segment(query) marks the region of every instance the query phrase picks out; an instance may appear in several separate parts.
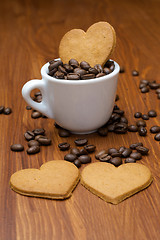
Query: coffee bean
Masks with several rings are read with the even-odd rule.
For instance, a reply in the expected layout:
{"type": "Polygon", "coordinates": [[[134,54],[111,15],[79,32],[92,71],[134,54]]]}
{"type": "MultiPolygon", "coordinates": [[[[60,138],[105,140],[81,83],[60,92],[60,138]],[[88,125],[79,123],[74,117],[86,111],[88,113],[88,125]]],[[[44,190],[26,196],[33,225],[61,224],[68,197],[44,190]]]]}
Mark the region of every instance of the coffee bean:
{"type": "Polygon", "coordinates": [[[119,151],[115,148],[109,148],[108,150],[108,154],[111,155],[114,153],[117,153],[119,151]]]}
{"type": "Polygon", "coordinates": [[[138,120],[136,123],[137,127],[142,127],[140,126],[146,127],[146,122],[143,120],[138,120]]]}
{"type": "Polygon", "coordinates": [[[79,68],[75,68],[74,71],[74,73],[80,76],[81,77],[86,74],[87,74],[87,71],[83,69],[79,68]]]}
{"type": "Polygon", "coordinates": [[[25,139],[28,141],[33,140],[35,137],[34,133],[31,131],[27,131],[24,135],[25,139]]]}
{"type": "Polygon", "coordinates": [[[38,128],[40,129],[34,129],[33,132],[35,136],[38,135],[44,135],[45,134],[45,130],[42,128],[38,128]]]}
{"type": "Polygon", "coordinates": [[[111,68],[109,69],[112,71],[113,71],[115,67],[114,61],[110,60],[107,60],[107,61],[104,66],[105,67],[111,68]]]}
{"type": "Polygon", "coordinates": [[[143,83],[147,85],[149,84],[149,81],[144,79],[139,82],[142,83],[143,83]]]}
{"type": "Polygon", "coordinates": [[[98,160],[102,162],[108,162],[112,159],[111,155],[110,155],[106,153],[105,153],[101,155],[98,160]]]}
{"type": "Polygon", "coordinates": [[[102,127],[97,130],[97,131],[100,136],[107,136],[108,134],[108,128],[106,127],[102,127]]]}
{"type": "Polygon", "coordinates": [[[132,72],[132,76],[139,76],[139,72],[137,70],[133,70],[132,72]]]}
{"type": "Polygon", "coordinates": [[[121,117],[120,120],[121,123],[125,123],[128,124],[128,119],[125,117],[121,117]]]}
{"type": "Polygon", "coordinates": [[[145,127],[141,126],[138,128],[138,132],[140,136],[146,136],[147,134],[147,129],[145,127]]]}
{"type": "Polygon", "coordinates": [[[78,160],[80,160],[80,162],[84,164],[92,162],[91,161],[91,157],[88,155],[83,155],[79,156],[78,160]]]}
{"type": "Polygon", "coordinates": [[[89,153],[91,153],[95,151],[96,147],[95,145],[90,144],[85,146],[84,145],[84,149],[89,153]]]}
{"type": "Polygon", "coordinates": [[[110,68],[104,67],[103,72],[107,75],[111,73],[112,71],[110,68]]]}
{"type": "Polygon", "coordinates": [[[135,147],[142,146],[143,146],[143,143],[141,142],[137,142],[139,143],[134,143],[130,145],[130,148],[133,150],[137,148],[135,147]]]}
{"type": "Polygon", "coordinates": [[[21,144],[14,144],[10,146],[10,148],[11,150],[16,152],[23,151],[24,150],[24,146],[21,144]]]}
{"type": "Polygon", "coordinates": [[[124,111],[119,109],[117,110],[113,110],[113,112],[119,114],[117,115],[123,116],[124,115],[124,111]]]}
{"type": "Polygon", "coordinates": [[[125,71],[125,70],[124,66],[120,66],[120,73],[124,73],[125,71]]]}
{"type": "Polygon", "coordinates": [[[69,61],[69,65],[70,65],[74,68],[80,67],[79,66],[79,65],[78,61],[74,59],[70,59],[69,61]]]}
{"type": "Polygon", "coordinates": [[[78,155],[79,156],[84,155],[88,155],[88,154],[87,150],[83,148],[84,149],[80,149],[80,151],[78,155]]]}
{"type": "Polygon", "coordinates": [[[71,65],[67,64],[63,64],[63,66],[68,73],[73,72],[74,69],[71,65]]]}
{"type": "Polygon", "coordinates": [[[54,77],[52,76],[56,73],[54,72],[57,72],[57,68],[54,68],[48,72],[48,75],[54,77]]]}
{"type": "Polygon", "coordinates": [[[4,106],[0,106],[0,113],[1,115],[4,111],[5,107],[4,106]]]}
{"type": "Polygon", "coordinates": [[[114,122],[119,122],[121,118],[122,117],[118,114],[113,112],[111,116],[111,120],[114,122]]]}
{"type": "Polygon", "coordinates": [[[26,106],[26,110],[32,110],[32,106],[31,108],[28,104],[28,106],[26,106]]]}
{"type": "Polygon", "coordinates": [[[58,79],[64,79],[64,73],[60,72],[61,71],[57,71],[54,73],[54,77],[58,79]]]}
{"type": "Polygon", "coordinates": [[[160,94],[160,88],[158,88],[157,90],[156,88],[156,92],[155,90],[156,94],[160,94]]]}
{"type": "Polygon", "coordinates": [[[126,148],[127,147],[121,146],[118,151],[118,152],[122,154],[122,153],[126,148]]]}
{"type": "Polygon", "coordinates": [[[122,163],[122,159],[119,157],[114,157],[116,158],[111,158],[109,162],[115,166],[117,167],[121,165],[122,163]]]}
{"type": "Polygon", "coordinates": [[[140,83],[139,85],[139,89],[141,89],[147,86],[145,83],[140,83]]]}
{"type": "Polygon", "coordinates": [[[59,136],[62,137],[69,137],[70,136],[70,132],[67,130],[62,128],[61,127],[58,131],[59,136]]]}
{"type": "Polygon", "coordinates": [[[79,80],[80,79],[80,75],[74,73],[71,73],[67,74],[67,79],[70,80],[79,80]]]}
{"type": "Polygon", "coordinates": [[[77,158],[77,156],[73,154],[69,153],[64,156],[64,160],[66,160],[70,162],[74,162],[77,158]]]}
{"type": "Polygon", "coordinates": [[[70,153],[75,155],[78,156],[79,156],[80,152],[81,151],[77,148],[71,148],[70,151],[70,153]]]}
{"type": "Polygon", "coordinates": [[[98,75],[96,74],[98,74],[98,70],[94,68],[91,68],[91,66],[88,70],[90,74],[98,75]]]}
{"type": "Polygon", "coordinates": [[[137,152],[141,153],[143,155],[147,155],[149,151],[149,149],[143,146],[137,146],[136,148],[137,152]]]}
{"type": "Polygon", "coordinates": [[[39,137],[38,140],[39,143],[44,146],[48,146],[51,145],[51,139],[48,138],[44,136],[43,137],[39,137]]]}
{"type": "MultiPolygon", "coordinates": [[[[103,73],[103,69],[101,65],[100,64],[96,64],[94,67],[99,73],[103,73]]],[[[104,75],[105,75],[105,74],[104,73],[104,75]]]]}
{"type": "Polygon", "coordinates": [[[86,139],[77,139],[74,141],[77,146],[83,146],[87,144],[88,140],[86,139]]]}
{"type": "MultiPolygon", "coordinates": [[[[114,132],[115,126],[115,124],[112,124],[108,125],[107,129],[108,127],[108,132],[114,132]]],[[[103,135],[102,134],[102,136],[103,136],[103,135]]],[[[105,136],[105,135],[104,134],[104,136],[105,136]]]]}
{"type": "Polygon", "coordinates": [[[154,138],[156,141],[160,141],[160,133],[157,133],[154,137],[154,138]]]}
{"type": "Polygon", "coordinates": [[[58,66],[63,64],[61,60],[55,60],[51,61],[51,62],[48,68],[49,70],[50,71],[54,69],[54,68],[58,68],[58,66]]]}
{"type": "MultiPolygon", "coordinates": [[[[65,151],[69,149],[70,148],[70,144],[66,142],[62,142],[64,143],[59,143],[58,146],[61,151],[65,151]]],[[[76,155],[72,153],[70,153],[73,155],[76,155]]]]}
{"type": "Polygon", "coordinates": [[[95,75],[93,74],[86,74],[80,77],[82,78],[80,79],[84,80],[91,79],[95,78],[95,75]]]}
{"type": "Polygon", "coordinates": [[[143,114],[142,117],[143,120],[149,120],[149,116],[147,114],[143,114]]]}
{"type": "Polygon", "coordinates": [[[151,117],[156,117],[157,116],[157,112],[155,110],[151,110],[148,112],[148,116],[151,117]]]}
{"type": "Polygon", "coordinates": [[[127,124],[123,123],[117,123],[115,126],[114,131],[115,133],[120,134],[125,134],[127,132],[128,128],[127,124]]]}
{"type": "Polygon", "coordinates": [[[81,167],[81,163],[79,159],[75,159],[77,160],[74,160],[74,163],[77,168],[80,168],[81,167]]]}
{"type": "Polygon", "coordinates": [[[118,101],[119,99],[119,95],[117,94],[116,93],[115,101],[118,101]]]}
{"type": "Polygon", "coordinates": [[[62,128],[55,122],[54,121],[54,126],[58,129],[62,128]]]}
{"type": "Polygon", "coordinates": [[[141,89],[141,93],[145,93],[149,92],[149,87],[147,86],[142,88],[141,89]]]}
{"type": "Polygon", "coordinates": [[[12,109],[8,107],[6,107],[5,109],[4,107],[3,113],[6,115],[8,115],[12,113],[12,109]]]}
{"type": "Polygon", "coordinates": [[[128,127],[128,131],[131,132],[137,132],[138,131],[138,127],[135,125],[129,125],[128,127]]]}
{"type": "Polygon", "coordinates": [[[88,62],[84,61],[83,60],[80,64],[80,66],[82,69],[89,70],[90,66],[88,62]]]}
{"type": "Polygon", "coordinates": [[[142,157],[141,153],[137,152],[132,152],[130,155],[130,157],[136,160],[140,160],[142,157]]]}
{"type": "Polygon", "coordinates": [[[142,113],[140,112],[136,112],[134,115],[135,118],[141,118],[142,117],[142,113]]]}
{"type": "Polygon", "coordinates": [[[160,126],[154,125],[156,126],[152,126],[150,129],[150,132],[153,133],[159,133],[160,131],[160,126]]]}
{"type": "Polygon", "coordinates": [[[105,76],[105,73],[98,73],[96,76],[96,78],[102,77],[105,76]]]}
{"type": "Polygon", "coordinates": [[[127,158],[126,158],[124,162],[127,163],[135,163],[136,161],[136,159],[129,157],[127,158]]]}
{"type": "Polygon", "coordinates": [[[149,87],[152,89],[158,89],[160,85],[159,84],[155,82],[151,82],[150,84],[149,82],[149,87]]]}
{"type": "Polygon", "coordinates": [[[37,111],[33,111],[31,115],[32,118],[35,119],[42,117],[42,114],[41,113],[37,111]]]}
{"type": "Polygon", "coordinates": [[[59,67],[58,65],[58,71],[64,73],[62,74],[67,75],[67,70],[66,72],[65,68],[60,65],[59,67]]]}
{"type": "Polygon", "coordinates": [[[34,140],[30,140],[28,143],[28,147],[35,146],[39,146],[40,144],[38,141],[34,140]]]}
{"type": "Polygon", "coordinates": [[[36,154],[36,153],[40,152],[40,147],[38,146],[32,146],[28,148],[27,151],[28,154],[36,154]]]}
{"type": "Polygon", "coordinates": [[[158,99],[160,99],[160,93],[158,93],[157,96],[158,99]]]}
{"type": "Polygon", "coordinates": [[[35,139],[37,142],[40,137],[44,137],[44,135],[37,135],[36,137],[35,135],[35,139]]]}
{"type": "Polygon", "coordinates": [[[122,151],[121,156],[125,158],[129,157],[132,152],[133,151],[129,148],[125,148],[123,152],[122,151]]]}
{"type": "Polygon", "coordinates": [[[121,153],[119,152],[114,152],[116,153],[112,153],[111,156],[113,158],[117,157],[121,157],[121,153]]]}
{"type": "Polygon", "coordinates": [[[102,150],[98,152],[95,156],[96,159],[98,160],[102,155],[107,154],[108,151],[106,150],[102,150]]]}

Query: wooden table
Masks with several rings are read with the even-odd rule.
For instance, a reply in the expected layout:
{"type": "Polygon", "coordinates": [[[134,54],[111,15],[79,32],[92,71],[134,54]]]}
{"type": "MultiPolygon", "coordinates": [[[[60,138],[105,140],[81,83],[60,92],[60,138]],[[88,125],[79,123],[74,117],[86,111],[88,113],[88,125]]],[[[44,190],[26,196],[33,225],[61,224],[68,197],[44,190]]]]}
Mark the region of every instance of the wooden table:
{"type": "MultiPolygon", "coordinates": [[[[51,1],[22,1],[18,0],[12,1],[7,0],[0,3],[0,40],[1,44],[0,53],[0,105],[12,108],[12,114],[8,115],[0,114],[0,184],[0,240],[7,240],[80,240],[84,239],[91,240],[95,239],[120,240],[124,239],[129,240],[158,240],[160,235],[160,209],[159,205],[160,197],[160,159],[160,144],[154,140],[154,135],[149,132],[151,126],[160,124],[160,103],[154,90],[142,95],[139,89],[139,82],[143,79],[159,81],[160,69],[160,20],[159,16],[160,0],[129,1],[125,0],[99,1],[90,0],[73,1],[69,0],[51,1]],[[31,118],[31,111],[26,110],[26,105],[21,94],[21,87],[30,79],[41,78],[40,71],[41,66],[49,60],[58,57],[58,48],[61,37],[69,30],[75,28],[81,28],[85,30],[92,24],[101,20],[108,21],[115,28],[117,36],[117,47],[112,58],[125,68],[125,73],[120,74],[117,93],[120,98],[117,105],[124,110],[130,125],[135,123],[134,113],[138,111],[146,114],[151,108],[157,111],[157,117],[146,121],[148,133],[146,137],[141,137],[136,133],[130,133],[119,135],[110,132],[107,137],[100,137],[95,133],[87,136],[89,143],[96,145],[97,150],[106,149],[113,147],[128,146],[132,143],[141,141],[151,152],[139,162],[149,167],[152,172],[154,180],[150,187],[117,205],[109,204],[92,194],[79,184],[70,199],[63,201],[56,201],[22,196],[12,191],[9,186],[9,179],[15,171],[29,167],[38,168],[45,162],[56,159],[62,159],[66,153],[59,151],[57,145],[65,140],[60,137],[54,126],[54,120],[42,118],[36,119],[31,118]],[[29,156],[26,152],[27,144],[24,138],[24,133],[35,128],[45,128],[47,136],[52,138],[52,146],[42,147],[39,154],[29,156]],[[9,150],[12,143],[22,143],[26,150],[18,154],[9,150]],[[139,76],[133,77],[131,73],[133,69],[139,70],[139,76]]],[[[66,140],[73,146],[77,136],[73,135],[66,140]]],[[[97,161],[92,153],[92,162],[97,161]]]]}

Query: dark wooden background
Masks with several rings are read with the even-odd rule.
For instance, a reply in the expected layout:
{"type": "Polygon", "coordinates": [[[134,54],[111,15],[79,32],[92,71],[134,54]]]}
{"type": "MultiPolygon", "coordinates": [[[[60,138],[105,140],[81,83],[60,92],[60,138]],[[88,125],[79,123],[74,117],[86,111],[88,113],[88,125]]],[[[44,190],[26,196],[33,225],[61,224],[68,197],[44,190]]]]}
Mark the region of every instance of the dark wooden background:
{"type": "MultiPolygon", "coordinates": [[[[0,105],[4,105],[12,108],[13,113],[9,115],[0,115],[0,240],[7,240],[79,240],[83,239],[92,240],[100,240],[104,239],[111,240],[151,240],[158,240],[160,235],[160,156],[160,144],[154,140],[154,136],[148,131],[152,125],[160,125],[160,103],[154,91],[144,94],[140,93],[138,86],[141,79],[154,80],[160,83],[160,21],[159,14],[160,0],[120,0],[105,0],[101,1],[87,0],[32,1],[28,0],[23,1],[17,0],[11,1],[7,0],[0,3],[0,105]],[[112,58],[125,68],[125,73],[120,75],[117,92],[120,98],[117,103],[120,108],[124,110],[130,124],[135,123],[134,114],[138,110],[145,114],[151,109],[155,109],[159,115],[155,118],[147,121],[148,136],[142,138],[136,133],[128,133],[124,135],[118,135],[110,133],[107,137],[103,138],[95,134],[87,136],[89,143],[97,145],[97,151],[104,148],[126,146],[141,140],[150,150],[150,154],[139,161],[149,167],[152,172],[154,179],[153,184],[146,190],[124,201],[118,205],[110,205],[92,194],[79,184],[70,199],[63,201],[46,200],[18,195],[9,188],[9,181],[11,174],[20,169],[30,167],[39,168],[42,163],[55,159],[63,159],[65,153],[59,151],[57,145],[65,140],[58,136],[57,129],[54,128],[54,120],[48,119],[31,119],[31,111],[25,110],[26,104],[21,95],[21,88],[26,81],[36,78],[40,78],[40,67],[49,60],[58,57],[58,48],[61,37],[69,30],[76,28],[81,28],[85,30],[92,24],[102,20],[107,21],[115,28],[117,35],[117,47],[112,58]],[[26,154],[27,144],[24,138],[25,131],[44,127],[48,136],[52,138],[52,145],[48,147],[42,147],[39,154],[30,156],[26,154]],[[26,151],[19,153],[11,152],[9,146],[14,143],[23,143],[26,151]],[[140,73],[139,77],[133,77],[131,73],[132,69],[137,69],[140,73]]],[[[73,146],[77,136],[72,136],[66,140],[73,146]]],[[[96,161],[92,153],[92,162],[96,161]]]]}

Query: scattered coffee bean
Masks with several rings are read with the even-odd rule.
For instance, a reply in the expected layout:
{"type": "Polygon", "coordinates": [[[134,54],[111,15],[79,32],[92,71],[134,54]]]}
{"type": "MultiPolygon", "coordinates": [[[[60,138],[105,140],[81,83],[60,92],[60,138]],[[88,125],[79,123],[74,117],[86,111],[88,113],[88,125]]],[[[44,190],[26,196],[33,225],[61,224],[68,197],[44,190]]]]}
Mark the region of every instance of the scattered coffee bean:
{"type": "Polygon", "coordinates": [[[99,158],[105,154],[107,154],[108,151],[106,150],[102,150],[98,152],[95,156],[96,159],[99,160],[99,158]]]}
{"type": "Polygon", "coordinates": [[[143,143],[141,142],[136,142],[138,143],[134,143],[130,145],[130,148],[133,150],[137,148],[135,147],[142,146],[143,146],[143,143]]]}
{"type": "Polygon", "coordinates": [[[80,155],[80,150],[77,148],[71,148],[70,151],[70,153],[75,155],[78,156],[80,155]]]}
{"type": "Polygon", "coordinates": [[[35,139],[37,142],[40,137],[44,137],[44,135],[37,135],[36,137],[35,135],[35,139]]]}
{"type": "Polygon", "coordinates": [[[66,160],[70,162],[74,162],[77,158],[77,156],[73,154],[69,153],[64,156],[64,160],[66,160]]]}
{"type": "Polygon", "coordinates": [[[98,160],[102,162],[109,162],[111,159],[112,158],[111,155],[110,155],[106,153],[105,153],[101,155],[98,160]]]}
{"type": "Polygon", "coordinates": [[[33,132],[35,136],[40,135],[44,135],[45,134],[45,130],[42,128],[38,128],[40,129],[34,129],[33,132]]]}
{"type": "Polygon", "coordinates": [[[79,156],[78,160],[82,163],[84,164],[92,162],[91,161],[91,157],[88,155],[82,155],[80,156],[79,156]]]}
{"type": "Polygon", "coordinates": [[[143,83],[147,85],[149,84],[149,81],[144,79],[139,82],[142,83],[143,83]]]}
{"type": "Polygon", "coordinates": [[[131,148],[125,148],[123,152],[121,154],[122,157],[125,158],[129,157],[132,152],[131,148]]]}
{"type": "Polygon", "coordinates": [[[120,73],[124,73],[125,72],[125,68],[122,66],[120,66],[120,73]]]}
{"type": "Polygon", "coordinates": [[[17,152],[22,151],[24,150],[24,146],[21,144],[14,144],[12,145],[11,145],[10,149],[13,151],[17,152]]]}
{"type": "Polygon", "coordinates": [[[122,154],[122,153],[126,148],[127,147],[121,146],[118,151],[118,152],[122,154]]]}
{"type": "Polygon", "coordinates": [[[160,85],[158,83],[154,82],[150,82],[149,85],[150,88],[153,89],[158,89],[160,85]]]}
{"type": "Polygon", "coordinates": [[[146,127],[146,122],[143,120],[138,120],[136,123],[137,127],[142,127],[140,126],[146,127]]]}
{"type": "Polygon", "coordinates": [[[119,95],[117,93],[116,96],[115,101],[118,101],[119,99],[119,95]]]}
{"type": "Polygon", "coordinates": [[[69,137],[70,136],[70,132],[67,130],[62,128],[61,127],[58,131],[59,136],[62,137],[69,137]]]}
{"type": "Polygon", "coordinates": [[[136,112],[134,115],[135,118],[141,118],[142,117],[142,113],[140,112],[136,112]]]}
{"type": "Polygon", "coordinates": [[[4,106],[0,106],[0,113],[1,115],[4,111],[5,107],[4,106]]]}
{"type": "Polygon", "coordinates": [[[139,72],[137,70],[133,70],[132,72],[132,76],[139,76],[139,72]]]}
{"type": "Polygon", "coordinates": [[[86,139],[77,139],[74,141],[77,146],[83,146],[87,144],[88,142],[88,140],[86,139]]]}
{"type": "Polygon", "coordinates": [[[149,151],[149,149],[143,146],[137,146],[136,148],[137,152],[141,153],[143,155],[147,155],[149,151]]]}
{"type": "Polygon", "coordinates": [[[3,113],[6,115],[8,115],[12,113],[12,109],[8,107],[6,107],[5,109],[4,107],[3,113]]]}
{"type": "Polygon", "coordinates": [[[84,149],[89,153],[91,153],[95,151],[96,147],[95,145],[89,144],[85,146],[84,145],[84,149]]]}
{"type": "Polygon", "coordinates": [[[40,143],[38,141],[34,140],[30,140],[28,143],[28,147],[35,146],[40,146],[40,143]]]}
{"type": "Polygon", "coordinates": [[[131,132],[137,132],[138,131],[138,127],[135,125],[129,125],[128,127],[128,131],[131,132]]]}
{"type": "Polygon", "coordinates": [[[137,152],[133,152],[130,154],[130,158],[134,158],[136,160],[140,160],[142,157],[141,153],[137,152]]]}
{"type": "Polygon", "coordinates": [[[74,163],[77,168],[80,168],[81,166],[81,161],[79,159],[75,159],[77,160],[74,160],[74,163]]]}
{"type": "Polygon", "coordinates": [[[78,156],[84,155],[88,155],[88,154],[87,150],[83,148],[84,149],[80,149],[78,156]]]}
{"type": "Polygon", "coordinates": [[[125,123],[128,124],[128,121],[126,117],[121,117],[120,120],[121,123],[125,123]]]}
{"type": "Polygon", "coordinates": [[[146,86],[142,88],[141,89],[141,93],[145,93],[149,92],[149,88],[150,87],[146,86]]]}
{"type": "Polygon", "coordinates": [[[38,146],[32,146],[28,148],[27,151],[28,154],[36,154],[36,153],[40,152],[40,147],[38,146]]]}
{"type": "Polygon", "coordinates": [[[145,127],[141,126],[138,128],[138,132],[140,136],[146,136],[147,134],[147,129],[145,127]]]}
{"type": "Polygon", "coordinates": [[[32,107],[28,106],[26,106],[26,110],[32,110],[32,107]]]}
{"type": "Polygon", "coordinates": [[[108,150],[108,154],[111,155],[114,153],[118,153],[118,150],[114,148],[109,148],[108,150]]]}
{"type": "Polygon", "coordinates": [[[28,141],[33,140],[35,137],[34,133],[31,131],[27,131],[24,135],[25,139],[28,141]]]}
{"type": "Polygon", "coordinates": [[[139,89],[141,89],[147,86],[145,83],[140,83],[139,85],[139,89]]]}
{"type": "Polygon", "coordinates": [[[154,138],[156,141],[160,141],[160,133],[157,133],[154,137],[154,138]]]}
{"type": "Polygon", "coordinates": [[[126,133],[128,129],[128,125],[124,123],[117,123],[115,126],[114,131],[115,133],[120,134],[125,134],[126,133]]]}
{"type": "Polygon", "coordinates": [[[129,157],[127,158],[126,158],[124,162],[127,163],[135,163],[136,161],[136,159],[129,157]]]}
{"type": "Polygon", "coordinates": [[[102,127],[97,130],[97,131],[100,136],[107,136],[108,134],[108,128],[106,127],[102,127]]]}
{"type": "Polygon", "coordinates": [[[48,138],[44,136],[43,137],[39,137],[38,140],[39,143],[44,146],[48,146],[51,145],[51,139],[48,138]]]}
{"type": "Polygon", "coordinates": [[[121,165],[122,163],[122,159],[119,157],[114,157],[116,158],[111,158],[109,162],[115,166],[117,167],[121,165]]]}
{"type": "Polygon", "coordinates": [[[160,131],[160,126],[154,125],[156,126],[152,126],[150,129],[150,132],[153,133],[159,133],[160,131]]]}
{"type": "Polygon", "coordinates": [[[151,110],[148,112],[148,116],[151,117],[156,117],[157,116],[157,112],[155,110],[151,110]]]}
{"type": "MultiPolygon", "coordinates": [[[[70,144],[66,142],[62,142],[64,143],[59,143],[58,146],[61,151],[65,151],[69,149],[70,148],[70,144]]],[[[76,155],[72,153],[70,153],[73,155],[76,155]]]]}
{"type": "Polygon", "coordinates": [[[35,119],[42,117],[42,114],[41,113],[37,111],[33,111],[31,115],[32,118],[35,119]]]}
{"type": "Polygon", "coordinates": [[[111,156],[113,158],[117,157],[121,157],[122,154],[119,152],[114,152],[116,153],[112,153],[111,156]]]}
{"type": "Polygon", "coordinates": [[[149,120],[149,116],[147,114],[143,114],[142,117],[143,120],[149,120]]]}

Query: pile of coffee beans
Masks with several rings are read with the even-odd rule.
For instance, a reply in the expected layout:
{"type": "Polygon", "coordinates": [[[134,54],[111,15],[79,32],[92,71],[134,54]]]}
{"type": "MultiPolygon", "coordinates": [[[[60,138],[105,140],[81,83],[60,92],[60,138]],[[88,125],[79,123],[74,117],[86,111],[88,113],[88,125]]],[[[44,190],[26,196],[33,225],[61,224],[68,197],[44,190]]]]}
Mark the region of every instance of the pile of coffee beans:
{"type": "Polygon", "coordinates": [[[155,90],[156,94],[157,94],[157,98],[160,99],[160,84],[155,81],[157,80],[151,81],[144,79],[142,80],[141,80],[139,84],[139,88],[141,92],[142,93],[146,93],[150,91],[151,90],[155,90]]]}
{"type": "Polygon", "coordinates": [[[118,149],[114,148],[110,148],[107,150],[102,150],[97,153],[96,152],[95,158],[100,161],[103,162],[107,162],[112,164],[117,167],[123,163],[133,163],[137,161],[138,160],[142,159],[143,154],[144,155],[147,155],[149,151],[149,149],[143,146],[143,143],[139,142],[138,143],[134,143],[129,146],[129,148],[122,146],[118,149]]]}
{"type": "MultiPolygon", "coordinates": [[[[35,119],[43,117],[41,118],[47,118],[47,117],[38,111],[33,109],[31,108],[33,107],[27,106],[26,107],[27,110],[32,110],[31,116],[34,120],[35,119]]],[[[41,92],[36,92],[34,95],[34,97],[32,99],[36,102],[40,103],[42,100],[42,96],[41,92]]]]}
{"type": "MultiPolygon", "coordinates": [[[[46,136],[45,135],[45,130],[43,128],[39,128],[31,131],[29,129],[24,135],[25,139],[28,143],[28,147],[27,152],[29,154],[35,154],[39,152],[40,152],[40,146],[47,146],[51,145],[51,139],[50,139],[46,136]]],[[[17,152],[25,150],[23,145],[18,143],[19,144],[14,144],[10,146],[10,149],[13,151],[17,152]]]]}
{"type": "Polygon", "coordinates": [[[95,152],[96,148],[96,146],[92,144],[88,144],[88,140],[85,138],[79,138],[74,141],[76,147],[70,148],[70,144],[66,142],[59,143],[59,145],[58,146],[61,151],[65,151],[70,149],[70,152],[68,153],[64,156],[64,160],[69,161],[75,164],[78,168],[81,167],[82,164],[86,164],[91,162],[91,156],[90,158],[89,154],[95,152]],[[83,147],[84,148],[79,148],[79,147],[83,147]]]}
{"type": "Polygon", "coordinates": [[[75,80],[86,80],[90,79],[97,78],[110,74],[115,68],[115,66],[114,61],[108,60],[104,65],[104,67],[103,67],[99,64],[97,64],[93,67],[90,66],[88,62],[84,61],[80,62],[80,64],[77,60],[73,59],[70,59],[69,62],[64,64],[61,60],[53,60],[49,62],[49,64],[48,71],[49,69],[48,75],[58,79],[75,80]]]}
{"type": "Polygon", "coordinates": [[[0,114],[8,115],[12,113],[12,109],[10,107],[0,106],[0,114]]]}

